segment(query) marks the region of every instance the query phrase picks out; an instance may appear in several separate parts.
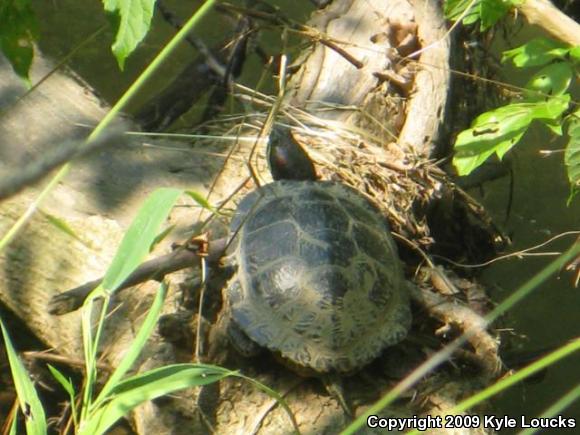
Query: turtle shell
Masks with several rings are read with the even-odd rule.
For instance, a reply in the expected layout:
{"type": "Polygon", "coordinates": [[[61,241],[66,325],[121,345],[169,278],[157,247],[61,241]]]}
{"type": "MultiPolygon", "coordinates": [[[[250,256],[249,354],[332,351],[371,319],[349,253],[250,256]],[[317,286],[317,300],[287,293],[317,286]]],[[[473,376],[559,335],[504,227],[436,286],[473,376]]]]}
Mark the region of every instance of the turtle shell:
{"type": "Polygon", "coordinates": [[[377,357],[385,347],[401,341],[407,334],[411,321],[409,297],[400,262],[386,219],[375,206],[355,190],[343,184],[333,182],[280,180],[264,186],[250,193],[240,202],[231,225],[232,242],[227,252],[228,262],[238,270],[226,290],[233,321],[254,342],[280,354],[291,362],[321,373],[355,371],[377,357]]]}

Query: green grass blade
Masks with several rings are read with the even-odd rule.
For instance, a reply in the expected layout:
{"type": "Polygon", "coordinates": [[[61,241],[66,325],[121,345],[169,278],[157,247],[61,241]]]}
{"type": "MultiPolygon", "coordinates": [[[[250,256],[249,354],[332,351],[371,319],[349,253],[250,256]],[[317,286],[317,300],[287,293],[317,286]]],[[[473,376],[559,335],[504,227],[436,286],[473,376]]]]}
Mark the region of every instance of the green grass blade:
{"type": "Polygon", "coordinates": [[[75,239],[82,243],[86,246],[86,242],[78,235],[76,233],[70,226],[66,221],[54,215],[41,211],[41,212],[47,220],[50,223],[56,228],[75,239]]]}
{"type": "Polygon", "coordinates": [[[42,404],[38,396],[35,388],[24,366],[20,360],[13,346],[7,331],[1,319],[0,320],[0,326],[2,333],[14,383],[17,393],[21,411],[25,417],[26,431],[28,435],[45,435],[47,432],[46,418],[42,404]]]}
{"type": "Polygon", "coordinates": [[[182,189],[166,188],[161,188],[151,194],[140,209],[136,217],[127,231],[112,262],[103,279],[102,286],[106,291],[115,291],[138,266],[150,252],[150,247],[158,235],[160,226],[164,222],[177,199],[182,193],[182,189]]]}
{"type": "Polygon", "coordinates": [[[189,196],[197,203],[203,208],[215,214],[219,214],[219,212],[207,201],[206,197],[202,195],[195,191],[185,191],[185,194],[189,196]]]}
{"type": "Polygon", "coordinates": [[[566,357],[576,351],[580,350],[580,339],[576,339],[561,347],[511,375],[503,378],[499,381],[456,405],[456,406],[449,410],[449,414],[453,415],[461,413],[471,408],[479,403],[512,386],[528,377],[566,357]]]}
{"type": "MultiPolygon", "coordinates": [[[[550,418],[555,417],[561,415],[564,410],[580,398],[580,384],[574,388],[562,397],[542,414],[539,418],[550,418]]],[[[523,431],[518,435],[531,435],[537,433],[539,429],[534,428],[530,428],[523,431]]]]}
{"type": "Polygon", "coordinates": [[[70,397],[74,399],[75,393],[73,385],[70,379],[68,379],[57,369],[51,365],[47,364],[48,368],[52,375],[69,395],[70,397]]]}
{"type": "MultiPolygon", "coordinates": [[[[400,395],[407,390],[442,363],[448,360],[452,353],[467,341],[467,332],[462,335],[439,351],[426,361],[421,364],[384,396],[359,416],[340,434],[345,435],[353,435],[364,426],[368,417],[372,414],[378,414],[389,405],[400,395]]],[[[485,320],[487,324],[491,323],[496,320],[503,314],[521,301],[553,274],[557,272],[569,261],[580,253],[580,244],[573,244],[572,247],[538,273],[519,288],[486,316],[485,320]]]]}
{"type": "Polygon", "coordinates": [[[105,400],[127,372],[133,365],[139,356],[146,342],[150,336],[157,322],[162,309],[167,291],[167,284],[162,282],[157,293],[152,306],[149,310],[147,315],[137,335],[133,341],[127,353],[119,365],[104,386],[95,402],[96,407],[105,400]]]}
{"type": "Polygon", "coordinates": [[[177,198],[181,195],[182,189],[162,188],[153,192],[144,203],[126,233],[118,249],[114,258],[105,275],[101,284],[93,290],[83,305],[82,320],[83,342],[86,372],[86,385],[83,395],[83,405],[81,411],[81,420],[85,419],[92,408],[94,387],[97,377],[97,372],[96,368],[98,347],[103,329],[105,315],[109,300],[110,292],[115,290],[137,267],[149,253],[151,245],[155,241],[161,225],[166,219],[177,198]],[[93,335],[93,300],[100,296],[105,296],[100,311],[99,319],[96,330],[93,335]]]}
{"type": "MultiPolygon", "coordinates": [[[[85,419],[92,405],[93,397],[93,392],[95,388],[97,377],[97,366],[99,337],[102,332],[106,313],[109,302],[109,297],[105,292],[105,297],[100,308],[99,318],[95,334],[93,334],[93,315],[94,299],[89,297],[83,305],[81,318],[83,346],[85,367],[85,384],[80,415],[81,421],[85,419]]],[[[93,292],[94,295],[101,290],[102,286],[98,286],[93,292]]]]}
{"type": "MultiPolygon", "coordinates": [[[[562,359],[568,356],[574,352],[580,350],[580,339],[576,339],[554,351],[511,375],[503,378],[499,381],[468,398],[447,411],[447,415],[458,415],[516,384],[562,359]]],[[[418,430],[413,430],[407,435],[415,435],[421,432],[418,430]]],[[[566,404],[571,400],[567,397],[566,404]]],[[[556,414],[560,409],[553,413],[556,414]]],[[[579,390],[576,394],[580,394],[579,390]]]]}
{"type": "Polygon", "coordinates": [[[117,116],[125,109],[131,99],[135,97],[162,64],[169,56],[188,35],[215,4],[217,0],[206,0],[203,4],[179,31],[163,48],[159,54],[155,57],[139,77],[133,83],[103,119],[95,129],[89,138],[91,140],[98,136],[111,122],[117,116]]]}
{"type": "MultiPolygon", "coordinates": [[[[580,339],[576,339],[522,369],[486,388],[476,394],[461,402],[446,412],[447,415],[457,415],[462,413],[482,402],[501,392],[543,369],[555,363],[565,357],[580,349],[580,339]]],[[[558,401],[558,404],[562,403],[563,407],[569,404],[580,396],[580,385],[563,398],[558,401]]],[[[555,415],[562,409],[562,405],[557,407],[555,405],[548,410],[553,413],[549,416],[548,411],[541,417],[547,417],[555,415]]],[[[407,433],[410,435],[416,435],[422,433],[417,428],[407,433]]],[[[527,434],[534,433],[526,431],[527,434]]]]}
{"type": "Polygon", "coordinates": [[[13,418],[10,428],[10,430],[9,435],[17,435],[17,418],[13,418]]]}
{"type": "Polygon", "coordinates": [[[70,402],[71,410],[71,414],[73,418],[75,428],[78,427],[78,422],[76,406],[76,395],[72,381],[70,378],[66,378],[60,371],[51,365],[47,364],[48,368],[52,375],[59,383],[68,394],[70,402]]]}
{"type": "Polygon", "coordinates": [[[236,372],[235,376],[239,377],[251,383],[257,388],[272,398],[276,400],[278,404],[280,404],[288,416],[294,428],[296,434],[300,434],[299,426],[293,414],[288,405],[282,396],[276,391],[254,379],[243,375],[236,372]]]}
{"type": "Polygon", "coordinates": [[[105,403],[83,424],[79,433],[89,435],[102,434],[119,419],[126,415],[139,404],[183,389],[201,386],[218,381],[224,377],[234,375],[234,372],[216,366],[193,364],[178,364],[163,367],[139,374],[117,384],[111,392],[111,400],[105,403]]]}

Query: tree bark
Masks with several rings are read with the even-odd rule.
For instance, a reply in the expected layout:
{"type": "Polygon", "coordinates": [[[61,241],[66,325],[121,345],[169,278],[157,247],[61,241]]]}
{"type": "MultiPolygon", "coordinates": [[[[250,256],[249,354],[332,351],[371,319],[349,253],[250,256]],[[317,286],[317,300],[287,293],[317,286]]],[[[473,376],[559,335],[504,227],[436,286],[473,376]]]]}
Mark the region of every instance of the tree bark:
{"type": "Polygon", "coordinates": [[[518,11],[522,13],[529,24],[537,26],[546,31],[550,36],[558,39],[572,46],[580,45],[580,25],[570,17],[563,13],[549,1],[545,0],[526,0],[516,6],[518,11]]]}

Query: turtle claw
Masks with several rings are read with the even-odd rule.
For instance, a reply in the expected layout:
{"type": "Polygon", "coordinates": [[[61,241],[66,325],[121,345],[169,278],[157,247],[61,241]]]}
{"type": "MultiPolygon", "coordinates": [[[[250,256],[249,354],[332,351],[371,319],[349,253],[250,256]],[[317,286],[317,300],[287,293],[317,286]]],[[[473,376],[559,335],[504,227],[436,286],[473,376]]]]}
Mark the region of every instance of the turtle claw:
{"type": "Polygon", "coordinates": [[[322,377],[322,381],[327,391],[339,404],[349,418],[352,418],[354,414],[352,410],[345,399],[342,379],[339,375],[335,374],[327,374],[322,377]]]}

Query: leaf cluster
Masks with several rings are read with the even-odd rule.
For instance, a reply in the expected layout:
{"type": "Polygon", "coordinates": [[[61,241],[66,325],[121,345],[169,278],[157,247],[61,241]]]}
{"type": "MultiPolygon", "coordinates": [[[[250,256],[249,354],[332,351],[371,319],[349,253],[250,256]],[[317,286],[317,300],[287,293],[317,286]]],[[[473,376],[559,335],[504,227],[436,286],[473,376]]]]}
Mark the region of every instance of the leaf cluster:
{"type": "MultiPolygon", "coordinates": [[[[37,39],[38,29],[37,20],[30,0],[2,0],[0,4],[0,50],[7,58],[16,74],[30,85],[29,74],[34,54],[33,42],[37,39]]],[[[122,71],[126,60],[147,34],[150,28],[156,0],[103,0],[104,11],[107,15],[116,35],[111,48],[120,68],[122,71]]]]}
{"type": "Polygon", "coordinates": [[[580,111],[569,113],[571,98],[569,91],[573,77],[579,73],[580,55],[580,47],[570,47],[549,39],[537,38],[517,48],[503,52],[502,62],[510,61],[518,68],[541,67],[526,83],[520,100],[481,114],[473,121],[471,127],[459,133],[454,144],[455,152],[453,163],[459,175],[468,175],[494,154],[501,160],[508,151],[521,140],[534,120],[548,127],[554,134],[563,135],[565,126],[568,139],[565,152],[565,161],[571,189],[569,201],[578,193],[580,186],[580,163],[578,118],[580,111]]]}
{"type": "Polygon", "coordinates": [[[508,12],[512,6],[519,2],[516,0],[447,0],[444,4],[444,13],[447,18],[453,21],[459,21],[466,25],[470,25],[480,21],[480,31],[484,31],[490,28],[508,12]]]}
{"type": "MultiPolygon", "coordinates": [[[[564,128],[568,139],[565,150],[565,162],[570,188],[569,204],[580,189],[580,179],[579,110],[569,114],[571,99],[569,91],[573,78],[579,74],[580,46],[571,47],[547,38],[537,38],[521,46],[503,53],[502,62],[510,61],[518,68],[540,68],[527,83],[521,100],[482,114],[475,119],[470,128],[461,132],[456,139],[453,163],[460,176],[468,175],[494,154],[501,160],[510,149],[519,142],[533,121],[538,121],[558,135],[562,135],[564,128]]],[[[446,0],[444,4],[444,13],[448,19],[468,25],[480,22],[480,31],[485,31],[494,25],[514,7],[521,3],[521,0],[446,0]]]]}

